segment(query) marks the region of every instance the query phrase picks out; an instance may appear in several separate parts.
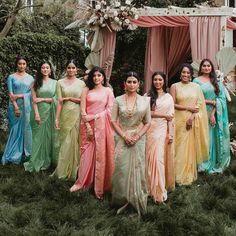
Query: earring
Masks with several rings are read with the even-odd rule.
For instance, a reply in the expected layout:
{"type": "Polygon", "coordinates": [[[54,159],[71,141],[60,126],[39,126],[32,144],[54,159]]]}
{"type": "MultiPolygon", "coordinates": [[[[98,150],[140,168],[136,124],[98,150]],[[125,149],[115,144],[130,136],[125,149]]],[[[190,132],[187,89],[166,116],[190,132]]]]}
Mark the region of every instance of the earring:
{"type": "Polygon", "coordinates": [[[137,91],[138,94],[140,92],[140,88],[137,88],[136,92],[137,91]]]}

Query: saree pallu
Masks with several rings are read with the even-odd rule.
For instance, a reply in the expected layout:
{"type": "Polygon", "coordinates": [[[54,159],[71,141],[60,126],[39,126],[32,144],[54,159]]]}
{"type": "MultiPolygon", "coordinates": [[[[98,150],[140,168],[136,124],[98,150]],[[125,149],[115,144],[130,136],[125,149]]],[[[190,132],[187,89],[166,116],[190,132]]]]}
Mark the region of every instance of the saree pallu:
{"type": "MultiPolygon", "coordinates": [[[[146,177],[147,189],[149,195],[153,198],[155,202],[164,202],[167,198],[167,189],[173,191],[175,187],[174,166],[174,143],[169,143],[169,135],[174,136],[174,120],[168,121],[164,118],[152,118],[151,126],[147,132],[146,149],[145,173],[146,177]]],[[[174,115],[174,103],[173,99],[170,94],[166,94],[156,100],[155,111],[161,114],[174,115]]]]}
{"type": "Polygon", "coordinates": [[[11,92],[16,95],[17,94],[23,94],[23,98],[20,98],[16,101],[21,113],[20,117],[16,117],[15,114],[13,105],[11,101],[9,101],[8,110],[8,117],[10,129],[8,140],[5,149],[2,159],[2,164],[10,163],[19,164],[25,161],[27,157],[29,157],[31,153],[32,147],[32,133],[30,123],[31,101],[31,86],[33,82],[33,77],[28,74],[21,79],[17,79],[13,73],[8,78],[7,82],[9,93],[11,92]]]}
{"type": "Polygon", "coordinates": [[[195,119],[194,117],[192,128],[189,130],[186,129],[186,121],[188,120],[192,113],[188,111],[184,110],[179,110],[175,109],[175,155],[174,159],[175,169],[176,182],[181,185],[188,185],[197,179],[197,164],[201,164],[203,161],[208,160],[209,146],[208,120],[204,97],[199,85],[191,82],[187,84],[180,82],[175,84],[176,92],[176,103],[180,105],[189,106],[194,106],[199,108],[199,112],[195,114],[195,119]]]}
{"type": "Polygon", "coordinates": [[[37,98],[51,98],[54,100],[50,103],[46,102],[41,102],[37,104],[40,117],[40,124],[39,126],[35,120],[35,113],[32,109],[31,114],[31,118],[32,136],[33,140],[32,145],[32,153],[28,162],[24,163],[25,170],[30,172],[44,170],[48,169],[53,162],[54,166],[56,164],[57,156],[57,130],[55,130],[54,126],[56,107],[56,87],[57,81],[51,80],[46,83],[42,85],[42,87],[37,90],[36,94],[37,98]]]}
{"type": "Polygon", "coordinates": [[[73,187],[76,187],[76,191],[82,188],[89,188],[93,187],[95,194],[97,198],[102,198],[105,192],[111,191],[111,181],[114,169],[114,132],[113,128],[111,124],[111,110],[114,100],[114,96],[110,88],[103,88],[102,90],[96,91],[89,91],[86,98],[86,110],[87,114],[98,114],[99,118],[95,120],[89,122],[94,134],[92,139],[89,140],[87,137],[85,124],[83,122],[81,125],[81,153],[80,166],[78,172],[78,178],[75,183],[73,187]]]}
{"type": "Polygon", "coordinates": [[[216,125],[212,126],[210,123],[210,116],[214,106],[208,105],[207,106],[208,119],[209,133],[209,160],[201,164],[199,168],[200,171],[205,171],[209,173],[223,173],[224,169],[228,167],[230,163],[230,136],[228,122],[228,118],[227,103],[224,91],[223,85],[220,81],[218,83],[220,91],[218,96],[217,94],[216,96],[213,85],[209,82],[203,83],[197,78],[192,82],[199,84],[203,92],[204,96],[206,100],[212,100],[216,101],[216,111],[215,115],[216,121],[216,125]]]}

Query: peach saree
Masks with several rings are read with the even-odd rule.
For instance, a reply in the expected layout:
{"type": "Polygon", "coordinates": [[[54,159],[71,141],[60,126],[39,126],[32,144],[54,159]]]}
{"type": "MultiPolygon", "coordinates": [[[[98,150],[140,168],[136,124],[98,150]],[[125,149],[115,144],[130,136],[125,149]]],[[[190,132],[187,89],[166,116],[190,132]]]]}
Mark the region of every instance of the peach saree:
{"type": "MultiPolygon", "coordinates": [[[[152,118],[151,126],[147,132],[146,149],[145,171],[147,187],[148,194],[153,198],[155,202],[164,202],[167,198],[167,189],[174,190],[175,185],[174,180],[174,170],[173,147],[173,143],[169,143],[169,136],[173,136],[174,132],[174,121],[168,121],[164,118],[152,118]]],[[[161,114],[174,115],[174,102],[172,96],[167,93],[162,96],[157,98],[156,103],[155,111],[161,114]]]]}

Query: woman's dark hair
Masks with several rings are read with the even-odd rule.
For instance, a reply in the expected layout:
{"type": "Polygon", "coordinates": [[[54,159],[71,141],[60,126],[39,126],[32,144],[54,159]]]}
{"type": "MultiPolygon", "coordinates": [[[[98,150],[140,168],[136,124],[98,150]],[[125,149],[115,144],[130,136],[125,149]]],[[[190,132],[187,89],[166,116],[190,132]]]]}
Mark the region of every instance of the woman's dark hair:
{"type": "Polygon", "coordinates": [[[15,61],[15,69],[17,69],[18,62],[21,60],[24,60],[26,63],[27,65],[27,60],[25,56],[21,55],[17,57],[15,61]]]}
{"type": "Polygon", "coordinates": [[[94,66],[88,74],[88,78],[85,83],[86,83],[86,86],[90,89],[88,90],[92,90],[95,86],[93,79],[95,71],[96,72],[98,72],[102,74],[104,78],[103,85],[103,86],[107,87],[107,85],[106,76],[104,71],[101,67],[95,66],[95,68],[94,66]]]}
{"type": "Polygon", "coordinates": [[[210,64],[212,69],[209,76],[210,77],[210,81],[214,88],[216,96],[217,95],[219,95],[219,86],[217,80],[217,76],[215,72],[214,66],[211,60],[210,59],[206,59],[206,58],[202,60],[199,67],[198,76],[201,76],[203,74],[201,70],[204,63],[207,62],[210,64]]]}
{"type": "Polygon", "coordinates": [[[189,69],[191,77],[193,76],[194,72],[193,73],[193,68],[190,64],[186,63],[183,63],[181,66],[179,72],[181,76],[181,73],[184,67],[187,67],[189,69]]]}
{"type": "Polygon", "coordinates": [[[156,102],[157,97],[158,99],[158,94],[157,90],[154,85],[153,82],[156,75],[160,75],[163,79],[164,80],[163,89],[164,92],[167,92],[167,88],[166,83],[167,85],[166,76],[163,72],[156,71],[158,72],[154,72],[151,78],[152,79],[152,83],[150,91],[148,93],[148,97],[149,95],[151,99],[150,100],[150,104],[151,110],[154,110],[156,102]]]}
{"type": "Polygon", "coordinates": [[[140,79],[138,73],[133,71],[129,71],[129,72],[125,74],[124,78],[124,82],[126,82],[128,77],[135,77],[140,83],[140,79]]]}
{"type": "Polygon", "coordinates": [[[48,61],[44,61],[41,63],[40,64],[37,70],[34,83],[34,88],[36,92],[42,85],[43,83],[43,76],[41,72],[41,69],[44,64],[48,64],[50,66],[51,72],[50,77],[51,79],[55,79],[55,78],[52,67],[51,63],[48,61]]]}
{"type": "Polygon", "coordinates": [[[73,59],[69,59],[66,63],[65,67],[66,65],[66,69],[70,63],[71,65],[71,63],[75,65],[77,68],[78,66],[77,62],[73,59]]]}

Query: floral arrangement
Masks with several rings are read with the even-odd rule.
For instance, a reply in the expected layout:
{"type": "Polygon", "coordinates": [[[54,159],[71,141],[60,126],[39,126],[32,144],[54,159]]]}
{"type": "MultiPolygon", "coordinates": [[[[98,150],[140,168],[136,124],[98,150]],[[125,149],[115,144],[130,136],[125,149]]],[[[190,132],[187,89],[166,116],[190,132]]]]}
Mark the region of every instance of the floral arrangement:
{"type": "Polygon", "coordinates": [[[130,29],[128,30],[133,30],[137,28],[137,26],[131,23],[130,18],[137,19],[139,17],[138,13],[138,9],[132,4],[132,0],[123,0],[125,1],[117,0],[92,0],[94,1],[79,0],[76,17],[77,22],[77,26],[82,24],[84,28],[94,29],[98,27],[96,26],[103,27],[108,27],[109,30],[119,31],[125,28],[130,29]]]}

